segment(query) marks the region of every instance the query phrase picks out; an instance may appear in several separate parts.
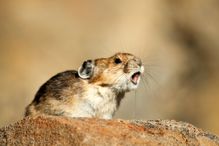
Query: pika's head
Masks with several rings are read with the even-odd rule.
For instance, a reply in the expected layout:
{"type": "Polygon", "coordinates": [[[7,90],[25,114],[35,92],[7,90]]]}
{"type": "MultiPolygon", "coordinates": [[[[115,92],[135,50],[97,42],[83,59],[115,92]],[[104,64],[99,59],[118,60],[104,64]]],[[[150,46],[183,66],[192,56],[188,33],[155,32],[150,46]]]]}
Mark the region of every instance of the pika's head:
{"type": "Polygon", "coordinates": [[[140,80],[141,75],[144,71],[144,68],[142,64],[141,59],[131,54],[127,53],[118,53],[113,56],[108,58],[101,58],[93,60],[89,60],[85,61],[79,69],[78,72],[80,78],[88,80],[89,83],[101,86],[110,87],[120,91],[129,91],[138,87],[140,80]]]}

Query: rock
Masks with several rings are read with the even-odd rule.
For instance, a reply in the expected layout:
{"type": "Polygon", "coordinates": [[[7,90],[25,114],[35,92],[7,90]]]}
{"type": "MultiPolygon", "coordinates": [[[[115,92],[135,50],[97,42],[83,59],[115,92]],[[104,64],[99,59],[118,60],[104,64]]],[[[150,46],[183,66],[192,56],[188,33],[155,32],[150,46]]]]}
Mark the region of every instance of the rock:
{"type": "Polygon", "coordinates": [[[202,130],[197,128],[190,124],[182,122],[178,122],[171,120],[156,120],[142,121],[108,120],[88,118],[73,118],[73,119],[61,117],[55,117],[51,116],[47,117],[41,117],[32,118],[28,117],[16,123],[0,129],[0,145],[92,145],[90,146],[96,145],[100,146],[109,145],[123,145],[127,146],[132,145],[148,145],[152,146],[161,145],[171,146],[182,145],[194,145],[215,146],[219,146],[219,138],[215,135],[205,132],[202,130]]]}

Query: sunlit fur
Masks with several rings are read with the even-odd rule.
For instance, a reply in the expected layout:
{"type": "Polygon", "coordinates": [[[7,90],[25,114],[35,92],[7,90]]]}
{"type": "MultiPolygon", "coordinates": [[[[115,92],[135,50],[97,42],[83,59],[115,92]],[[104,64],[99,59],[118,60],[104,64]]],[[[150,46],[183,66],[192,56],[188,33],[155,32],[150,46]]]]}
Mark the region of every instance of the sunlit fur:
{"type": "Polygon", "coordinates": [[[95,61],[95,72],[96,76],[94,75],[91,79],[90,83],[92,83],[98,85],[107,85],[117,90],[126,92],[137,88],[140,81],[140,77],[137,84],[136,85],[131,82],[131,77],[134,73],[139,71],[139,72],[143,73],[144,71],[144,67],[143,67],[140,59],[131,54],[125,53],[117,53],[117,54],[109,58],[105,58],[97,59],[95,61]],[[123,62],[119,64],[115,64],[114,62],[115,58],[120,58],[122,61],[123,62]]]}
{"type": "Polygon", "coordinates": [[[108,58],[103,58],[97,59],[92,61],[94,66],[92,76],[87,79],[79,78],[77,71],[72,70],[60,73],[53,77],[44,84],[40,88],[31,104],[27,106],[25,115],[28,116],[47,115],[51,115],[71,117],[95,117],[107,119],[111,119],[116,111],[120,105],[120,103],[126,92],[137,88],[140,80],[140,76],[137,81],[137,84],[132,84],[131,79],[132,75],[137,72],[143,73],[144,69],[142,65],[141,60],[133,55],[126,53],[118,53],[113,56],[108,58]],[[115,61],[116,58],[122,61],[115,61]]]}

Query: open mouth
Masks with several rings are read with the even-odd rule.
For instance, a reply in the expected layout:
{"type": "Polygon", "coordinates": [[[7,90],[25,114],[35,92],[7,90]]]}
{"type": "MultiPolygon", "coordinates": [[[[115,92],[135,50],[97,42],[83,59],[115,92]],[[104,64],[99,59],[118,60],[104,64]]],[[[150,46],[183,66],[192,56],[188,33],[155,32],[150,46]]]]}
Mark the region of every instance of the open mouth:
{"type": "Polygon", "coordinates": [[[138,84],[138,81],[140,77],[141,73],[139,72],[134,73],[131,77],[131,82],[136,85],[138,84]]]}

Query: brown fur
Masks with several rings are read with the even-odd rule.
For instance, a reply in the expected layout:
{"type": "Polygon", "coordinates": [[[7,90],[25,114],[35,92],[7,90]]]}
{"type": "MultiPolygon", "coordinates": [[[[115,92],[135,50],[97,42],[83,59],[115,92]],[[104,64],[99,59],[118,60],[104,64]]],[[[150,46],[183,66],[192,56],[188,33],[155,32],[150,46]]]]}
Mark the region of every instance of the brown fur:
{"type": "Polygon", "coordinates": [[[109,118],[115,111],[119,107],[121,99],[124,97],[126,91],[122,90],[115,85],[120,76],[121,76],[125,73],[128,73],[132,71],[134,67],[138,69],[141,65],[141,60],[133,55],[126,53],[118,53],[112,57],[106,58],[102,58],[94,60],[94,72],[92,76],[88,79],[83,79],[79,76],[77,71],[72,70],[63,72],[56,75],[50,79],[44,84],[40,88],[31,104],[27,106],[25,116],[32,116],[44,114],[45,115],[72,116],[72,112],[74,116],[83,116],[83,112],[85,116],[89,116],[104,117],[104,112],[107,117],[109,112],[109,118]],[[114,60],[119,57],[122,62],[120,64],[116,64],[114,60]],[[103,102],[98,101],[103,99],[103,102]],[[80,112],[80,108],[82,109],[80,112]]]}

